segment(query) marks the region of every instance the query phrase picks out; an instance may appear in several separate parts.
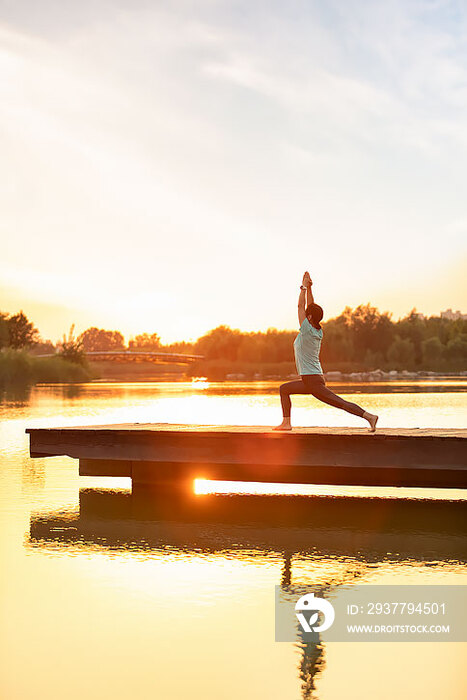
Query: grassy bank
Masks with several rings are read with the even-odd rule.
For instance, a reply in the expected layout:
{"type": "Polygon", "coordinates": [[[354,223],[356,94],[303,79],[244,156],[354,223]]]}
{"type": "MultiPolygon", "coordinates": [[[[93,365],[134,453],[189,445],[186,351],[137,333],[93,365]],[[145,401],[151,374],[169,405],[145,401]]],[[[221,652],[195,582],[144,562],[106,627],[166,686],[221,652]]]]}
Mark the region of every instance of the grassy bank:
{"type": "Polygon", "coordinates": [[[0,352],[0,387],[32,385],[41,382],[87,382],[95,376],[90,369],[65,360],[59,357],[43,358],[37,358],[23,350],[14,350],[9,348],[0,352]]]}

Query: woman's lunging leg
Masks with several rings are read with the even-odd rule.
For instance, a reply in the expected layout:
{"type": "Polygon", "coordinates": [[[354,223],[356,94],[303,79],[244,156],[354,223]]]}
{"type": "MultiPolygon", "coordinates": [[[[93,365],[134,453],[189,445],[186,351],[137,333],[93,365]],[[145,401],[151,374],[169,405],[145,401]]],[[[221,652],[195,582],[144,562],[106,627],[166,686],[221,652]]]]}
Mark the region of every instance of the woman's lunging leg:
{"type": "Polygon", "coordinates": [[[372,432],[374,432],[378,416],[369,413],[357,404],[352,402],[347,401],[333,392],[326,386],[323,378],[319,375],[306,375],[303,381],[307,388],[316,398],[329,405],[336,407],[363,418],[368,421],[372,432]]]}
{"type": "Polygon", "coordinates": [[[302,375],[301,379],[285,383],[280,386],[280,396],[283,415],[283,422],[273,430],[291,430],[291,422],[290,418],[291,410],[291,402],[290,398],[291,394],[311,394],[316,398],[329,405],[336,407],[363,418],[368,421],[372,432],[374,433],[378,416],[369,413],[357,404],[347,401],[330,390],[326,385],[322,375],[302,375]]]}
{"type": "Polygon", "coordinates": [[[283,417],[290,417],[291,409],[291,404],[290,395],[292,394],[307,393],[305,386],[301,380],[296,380],[280,385],[280,395],[283,417]]]}
{"type": "Polygon", "coordinates": [[[273,429],[278,430],[290,430],[291,428],[290,416],[291,412],[291,405],[290,394],[304,394],[309,393],[302,380],[296,380],[280,385],[280,397],[283,416],[283,420],[281,424],[273,429]]]}
{"type": "Polygon", "coordinates": [[[365,410],[357,404],[347,401],[333,392],[325,386],[319,388],[312,394],[317,398],[323,402],[346,411],[351,414],[363,417],[365,410]]]}

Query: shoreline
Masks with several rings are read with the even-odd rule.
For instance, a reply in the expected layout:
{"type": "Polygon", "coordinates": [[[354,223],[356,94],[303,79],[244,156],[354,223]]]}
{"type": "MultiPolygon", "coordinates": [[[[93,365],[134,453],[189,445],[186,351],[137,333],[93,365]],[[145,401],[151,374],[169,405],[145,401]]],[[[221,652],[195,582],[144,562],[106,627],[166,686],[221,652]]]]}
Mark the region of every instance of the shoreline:
{"type": "MultiPolygon", "coordinates": [[[[441,381],[452,382],[465,380],[467,383],[467,373],[458,373],[452,374],[428,372],[402,372],[377,374],[373,372],[362,372],[344,373],[331,371],[323,374],[326,381],[333,384],[344,383],[356,383],[375,384],[408,381],[412,382],[427,381],[441,381]]],[[[105,383],[165,383],[169,382],[199,384],[210,383],[228,383],[235,382],[248,383],[295,380],[299,378],[299,374],[281,375],[271,375],[257,376],[252,378],[240,373],[230,373],[223,379],[210,380],[205,377],[197,377],[174,375],[157,375],[141,378],[128,375],[124,378],[120,377],[110,378],[97,378],[90,381],[94,384],[105,383]]]]}

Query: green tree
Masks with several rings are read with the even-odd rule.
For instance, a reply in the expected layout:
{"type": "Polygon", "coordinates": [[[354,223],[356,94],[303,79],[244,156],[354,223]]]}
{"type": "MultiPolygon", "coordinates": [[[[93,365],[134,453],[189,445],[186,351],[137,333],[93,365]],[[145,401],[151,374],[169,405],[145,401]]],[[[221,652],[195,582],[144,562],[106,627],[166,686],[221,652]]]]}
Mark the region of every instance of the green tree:
{"type": "Polygon", "coordinates": [[[339,363],[349,361],[353,359],[353,347],[350,329],[350,325],[347,321],[346,317],[342,314],[338,318],[327,321],[323,326],[324,330],[321,356],[322,364],[326,367],[335,363],[339,363]]]}
{"type": "Polygon", "coordinates": [[[7,313],[0,312],[0,349],[9,346],[9,336],[8,317],[7,313]]]}
{"type": "Polygon", "coordinates": [[[159,335],[156,333],[149,334],[145,333],[136,336],[135,338],[129,341],[128,346],[129,350],[134,351],[142,351],[146,352],[155,351],[153,352],[161,351],[161,347],[162,348],[159,335]]]}
{"type": "Polygon", "coordinates": [[[376,308],[366,304],[354,308],[346,307],[341,315],[324,323],[324,334],[322,356],[323,363],[326,365],[338,363],[356,363],[362,367],[365,367],[365,357],[371,359],[371,363],[376,361],[379,365],[383,364],[389,347],[394,337],[394,325],[388,312],[381,313],[376,308]]]}
{"type": "Polygon", "coordinates": [[[124,349],[124,336],[118,331],[114,331],[99,329],[95,327],[91,327],[82,333],[79,338],[85,351],[90,352],[120,351],[124,349]]]}
{"type": "Polygon", "coordinates": [[[354,358],[361,360],[367,351],[379,352],[386,354],[388,347],[394,337],[393,325],[389,312],[380,313],[377,308],[371,306],[369,304],[359,306],[352,311],[348,306],[344,311],[343,315],[349,328],[354,358]]]}
{"type": "Polygon", "coordinates": [[[242,340],[242,335],[238,329],[233,330],[225,325],[221,325],[199,338],[195,345],[196,353],[204,355],[206,359],[227,359],[233,361],[237,360],[238,349],[242,340]]]}
{"type": "Polygon", "coordinates": [[[297,321],[297,330],[293,331],[283,330],[279,330],[275,328],[269,328],[264,336],[264,341],[265,351],[263,354],[263,362],[289,362],[294,360],[293,342],[298,332],[298,319],[297,321]]]}
{"type": "Polygon", "coordinates": [[[33,347],[31,350],[31,354],[35,355],[54,354],[55,352],[55,347],[51,340],[44,340],[40,339],[33,347]]]}
{"type": "Polygon", "coordinates": [[[9,338],[9,346],[15,349],[25,348],[33,345],[39,340],[39,331],[21,310],[20,312],[11,316],[7,319],[9,338]]]}
{"type": "Polygon", "coordinates": [[[368,350],[365,354],[364,361],[364,365],[365,369],[373,371],[373,370],[380,369],[386,364],[385,359],[382,352],[373,352],[372,350],[368,350]]]}
{"type": "Polygon", "coordinates": [[[262,362],[265,354],[267,354],[267,348],[265,348],[265,344],[263,334],[255,333],[246,333],[241,335],[241,339],[237,351],[237,360],[245,362],[262,362]]]}
{"type": "Polygon", "coordinates": [[[185,354],[194,354],[194,343],[186,341],[175,342],[167,345],[161,345],[160,350],[165,352],[185,354]]]}
{"type": "Polygon", "coordinates": [[[408,339],[404,339],[399,336],[396,336],[387,353],[388,360],[395,369],[412,369],[415,361],[415,350],[413,342],[408,339]]]}
{"type": "Polygon", "coordinates": [[[451,369],[465,371],[467,368],[467,334],[463,334],[449,340],[444,352],[445,356],[450,363],[451,369]]]}
{"type": "Polygon", "coordinates": [[[81,337],[75,338],[74,333],[74,323],[70,329],[68,337],[64,334],[62,342],[58,344],[58,353],[64,360],[86,367],[88,366],[88,362],[86,358],[86,354],[81,337]]]}
{"type": "Polygon", "coordinates": [[[420,317],[415,308],[406,317],[398,321],[396,325],[396,333],[402,338],[410,339],[414,347],[414,359],[415,365],[422,365],[423,357],[422,343],[425,337],[426,319],[420,317]]]}
{"type": "Polygon", "coordinates": [[[422,341],[422,363],[425,369],[438,369],[442,360],[445,347],[437,336],[433,336],[422,341]]]}

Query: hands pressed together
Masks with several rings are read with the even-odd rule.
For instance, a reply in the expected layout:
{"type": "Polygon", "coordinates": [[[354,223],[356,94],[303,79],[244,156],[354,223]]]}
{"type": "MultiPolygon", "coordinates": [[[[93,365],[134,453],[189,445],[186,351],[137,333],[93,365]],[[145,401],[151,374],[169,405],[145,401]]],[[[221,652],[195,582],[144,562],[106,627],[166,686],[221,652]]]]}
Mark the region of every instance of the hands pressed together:
{"type": "Polygon", "coordinates": [[[303,286],[307,287],[311,287],[312,285],[312,281],[310,277],[310,275],[308,271],[306,271],[303,276],[302,283],[303,286]]]}

